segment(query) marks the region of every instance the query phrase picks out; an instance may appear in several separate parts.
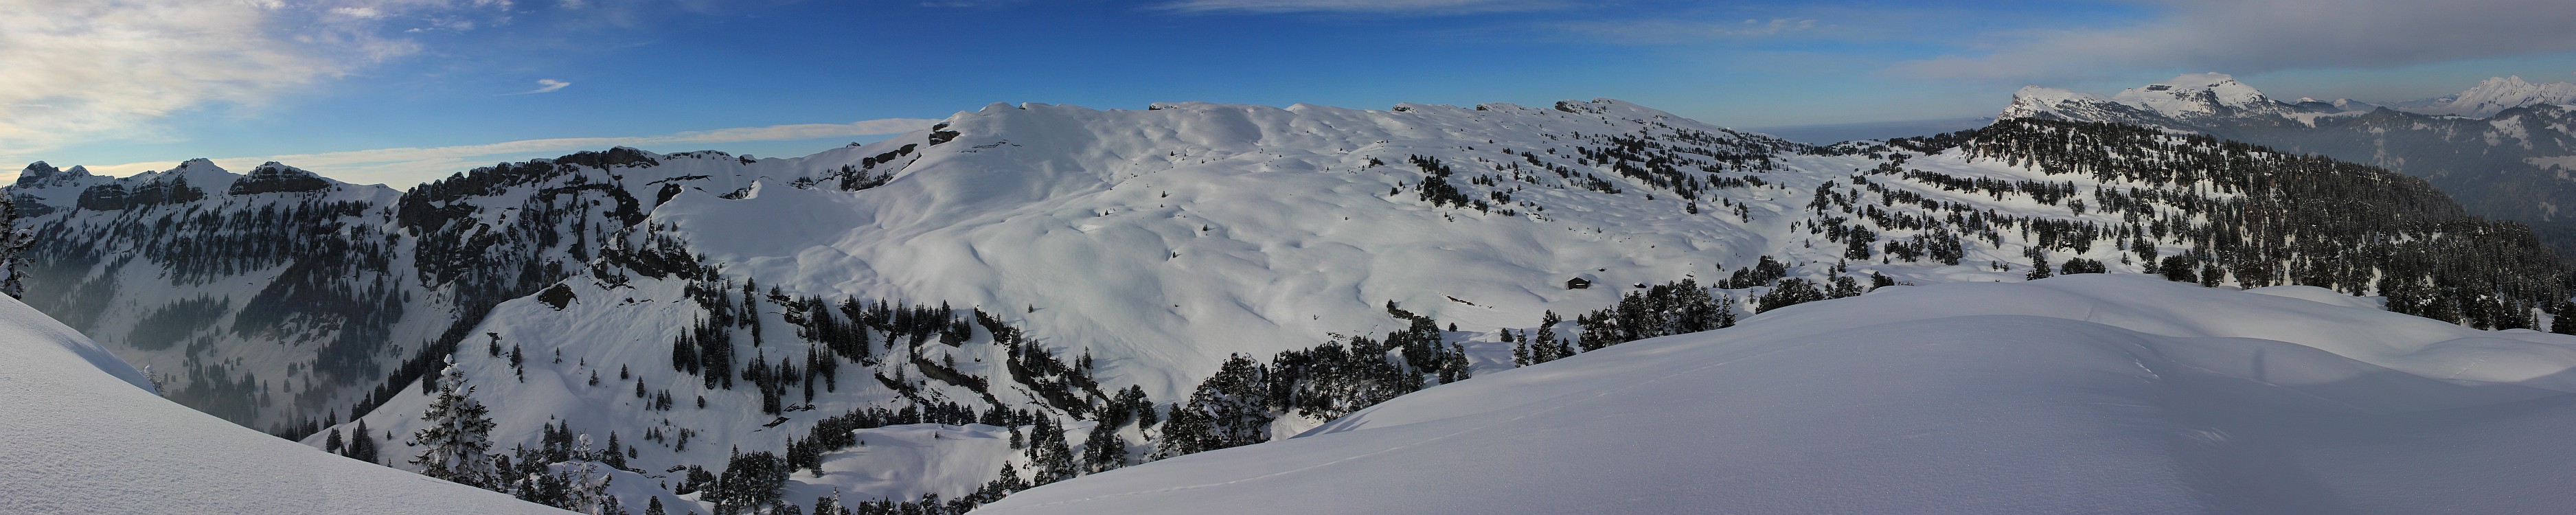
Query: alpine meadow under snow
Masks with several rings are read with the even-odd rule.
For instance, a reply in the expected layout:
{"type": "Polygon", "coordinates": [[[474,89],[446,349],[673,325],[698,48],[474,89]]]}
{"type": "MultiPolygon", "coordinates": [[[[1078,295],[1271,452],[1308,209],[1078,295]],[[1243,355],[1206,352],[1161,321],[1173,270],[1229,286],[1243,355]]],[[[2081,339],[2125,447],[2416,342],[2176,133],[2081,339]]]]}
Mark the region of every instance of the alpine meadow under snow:
{"type": "MultiPolygon", "coordinates": [[[[26,300],[128,363],[148,365],[170,400],[330,452],[577,511],[863,513],[1096,511],[1199,512],[1212,508],[1349,512],[1648,511],[1693,505],[1720,511],[2340,511],[2415,506],[2537,507],[2564,500],[2531,485],[2563,480],[2536,425],[2558,416],[2571,339],[2533,332],[2568,310],[2565,265],[2524,226],[2473,217],[2423,180],[2361,165],[2156,128],[2030,115],[1948,135],[1814,146],[1718,127],[1602,98],[1544,107],[1401,105],[1386,110],[1168,103],[1134,111],[996,103],[917,132],[792,159],[614,149],[477,169],[406,190],[347,184],[279,163],[236,174],[202,160],[121,179],[34,163],[7,190],[27,234],[26,300]],[[2540,461],[2470,470],[2425,449],[2540,461]]],[[[2214,113],[2171,95],[2086,105],[2137,113],[2214,113]]],[[[2217,105],[2272,110],[2260,93],[2214,75],[2217,105]]]]}

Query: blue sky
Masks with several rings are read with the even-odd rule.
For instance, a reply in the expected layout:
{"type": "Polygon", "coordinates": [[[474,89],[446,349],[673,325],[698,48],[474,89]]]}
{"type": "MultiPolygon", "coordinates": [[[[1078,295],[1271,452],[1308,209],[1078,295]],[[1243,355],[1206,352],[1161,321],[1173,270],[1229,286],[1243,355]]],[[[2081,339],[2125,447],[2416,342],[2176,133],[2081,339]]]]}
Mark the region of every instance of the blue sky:
{"type": "Polygon", "coordinates": [[[785,157],[876,138],[992,102],[1041,102],[1123,109],[1176,100],[1382,108],[1398,102],[1546,104],[1560,99],[1621,98],[1722,125],[1753,128],[1966,118],[1992,114],[2024,83],[2106,92],[2191,71],[2225,71],[2275,96],[2404,100],[2457,92],[2488,76],[2517,75],[2536,81],[2576,80],[2576,12],[2561,1],[2195,0],[2092,2],[1715,2],[1512,0],[247,0],[131,0],[115,3],[0,0],[0,91],[0,159],[89,165],[113,173],[134,173],[199,156],[240,167],[273,157],[346,180],[407,185],[477,165],[625,144],[663,152],[704,149],[785,157]]]}

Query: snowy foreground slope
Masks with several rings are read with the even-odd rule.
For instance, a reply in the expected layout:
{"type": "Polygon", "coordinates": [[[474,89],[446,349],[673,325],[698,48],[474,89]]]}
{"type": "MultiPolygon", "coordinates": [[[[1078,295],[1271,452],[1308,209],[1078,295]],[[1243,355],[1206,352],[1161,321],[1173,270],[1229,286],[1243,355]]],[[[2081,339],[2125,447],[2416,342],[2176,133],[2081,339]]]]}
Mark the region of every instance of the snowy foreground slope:
{"type": "Polygon", "coordinates": [[[0,298],[0,439],[0,513],[541,513],[558,511],[498,494],[336,456],[257,432],[154,396],[144,376],[79,334],[15,300],[0,298]]]}
{"type": "Polygon", "coordinates": [[[2576,503],[2576,461],[2565,429],[2576,422],[2576,338],[2519,330],[2487,332],[2381,311],[2362,300],[2308,287],[2208,288],[2125,275],[2077,275],[2024,283],[1968,283],[1891,288],[1860,297],[1800,305],[1755,317],[1735,328],[1646,340],[1408,395],[1286,440],[1176,458],[1040,487],[987,506],[975,513],[1911,513],[2300,513],[2559,512],[2576,503]]]}

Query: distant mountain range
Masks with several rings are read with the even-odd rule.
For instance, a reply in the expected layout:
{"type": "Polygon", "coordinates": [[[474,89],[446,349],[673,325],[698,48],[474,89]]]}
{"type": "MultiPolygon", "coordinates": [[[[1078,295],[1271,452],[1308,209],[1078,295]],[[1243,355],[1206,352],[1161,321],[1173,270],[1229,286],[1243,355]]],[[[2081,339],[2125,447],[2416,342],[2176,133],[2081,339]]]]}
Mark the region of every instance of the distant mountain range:
{"type": "Polygon", "coordinates": [[[2378,166],[2426,179],[2476,214],[2527,223],[2563,255],[2576,256],[2576,126],[2576,83],[2530,84],[2517,77],[2491,78],[2461,93],[2430,100],[2379,105],[2349,100],[2287,102],[2274,99],[2224,74],[2189,74],[2105,96],[2034,86],[2020,90],[1998,119],[2037,118],[2127,124],[2204,134],[2268,146],[2285,152],[2312,153],[2378,166]]]}

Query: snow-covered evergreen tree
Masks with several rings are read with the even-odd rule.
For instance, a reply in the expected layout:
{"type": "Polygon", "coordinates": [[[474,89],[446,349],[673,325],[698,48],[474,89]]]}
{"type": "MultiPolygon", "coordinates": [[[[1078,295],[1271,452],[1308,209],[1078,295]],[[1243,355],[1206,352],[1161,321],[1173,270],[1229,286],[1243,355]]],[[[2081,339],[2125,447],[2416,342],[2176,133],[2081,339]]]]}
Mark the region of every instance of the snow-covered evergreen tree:
{"type": "Polygon", "coordinates": [[[14,201],[0,196],[0,273],[5,273],[5,280],[0,280],[0,294],[5,294],[13,298],[22,298],[24,291],[22,270],[29,266],[24,255],[35,239],[35,231],[30,228],[18,228],[19,213],[14,201]]]}
{"type": "Polygon", "coordinates": [[[590,515],[607,515],[624,513],[617,505],[618,501],[606,492],[613,477],[601,470],[600,463],[608,453],[594,448],[591,437],[587,434],[577,436],[577,447],[572,454],[578,464],[574,465],[569,483],[570,496],[569,509],[590,515]]]}
{"type": "Polygon", "coordinates": [[[488,488],[493,487],[489,434],[495,423],[489,418],[489,408],[471,397],[474,388],[467,384],[466,375],[449,355],[446,367],[439,380],[439,392],[422,416],[429,425],[414,433],[414,443],[423,449],[409,462],[422,467],[421,474],[466,485],[488,488]]]}

